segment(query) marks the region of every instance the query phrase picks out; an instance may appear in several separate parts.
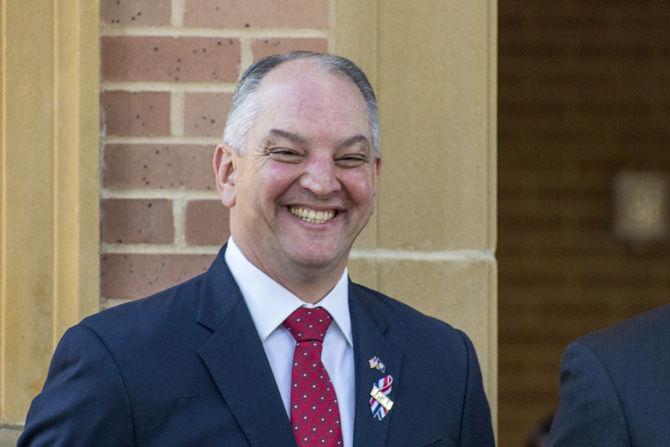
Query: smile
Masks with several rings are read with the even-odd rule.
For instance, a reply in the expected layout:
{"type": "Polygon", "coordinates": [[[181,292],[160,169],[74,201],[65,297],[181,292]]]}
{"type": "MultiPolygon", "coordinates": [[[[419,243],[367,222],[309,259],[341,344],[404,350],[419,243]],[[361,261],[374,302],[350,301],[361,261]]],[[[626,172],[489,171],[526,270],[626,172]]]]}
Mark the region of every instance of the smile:
{"type": "Polygon", "coordinates": [[[311,209],[298,207],[289,207],[289,210],[292,214],[309,223],[318,224],[323,224],[329,221],[335,217],[335,211],[316,211],[311,209]]]}

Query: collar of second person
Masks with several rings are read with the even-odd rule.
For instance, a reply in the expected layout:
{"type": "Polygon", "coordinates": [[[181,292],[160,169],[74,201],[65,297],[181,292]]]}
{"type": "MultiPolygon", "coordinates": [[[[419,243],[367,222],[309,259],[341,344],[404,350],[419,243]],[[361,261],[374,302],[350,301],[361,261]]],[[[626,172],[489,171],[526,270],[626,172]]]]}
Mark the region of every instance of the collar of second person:
{"type": "Polygon", "coordinates": [[[348,276],[346,268],[335,286],[322,300],[314,304],[304,302],[291,292],[275,281],[247,260],[231,237],[228,242],[225,253],[225,260],[231,272],[241,291],[261,340],[265,341],[272,332],[276,330],[291,313],[302,306],[310,308],[320,306],[327,310],[334,320],[336,329],[340,331],[349,345],[353,347],[351,323],[348,301],[348,276]]]}

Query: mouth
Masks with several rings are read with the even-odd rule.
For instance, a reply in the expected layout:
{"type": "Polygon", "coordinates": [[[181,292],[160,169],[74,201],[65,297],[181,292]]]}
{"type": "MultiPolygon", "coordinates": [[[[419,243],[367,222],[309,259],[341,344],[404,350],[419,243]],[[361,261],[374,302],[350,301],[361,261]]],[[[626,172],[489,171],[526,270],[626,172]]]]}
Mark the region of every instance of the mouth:
{"type": "Polygon", "coordinates": [[[303,207],[293,206],[288,208],[291,213],[295,216],[306,222],[314,224],[324,224],[328,222],[334,218],[337,213],[335,210],[319,211],[303,207]]]}

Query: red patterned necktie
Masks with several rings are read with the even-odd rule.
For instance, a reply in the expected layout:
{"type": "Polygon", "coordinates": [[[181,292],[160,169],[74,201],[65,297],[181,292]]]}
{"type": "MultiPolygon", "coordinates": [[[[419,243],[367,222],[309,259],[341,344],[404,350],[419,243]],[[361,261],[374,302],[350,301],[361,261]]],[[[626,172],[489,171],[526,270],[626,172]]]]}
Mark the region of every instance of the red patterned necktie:
{"type": "Polygon", "coordinates": [[[301,307],[292,313],[283,323],[293,336],[297,342],[294,354],[291,377],[291,422],[298,447],[338,447],[343,445],[337,399],[331,380],[321,360],[323,338],[333,318],[322,307],[312,308],[301,307]]]}

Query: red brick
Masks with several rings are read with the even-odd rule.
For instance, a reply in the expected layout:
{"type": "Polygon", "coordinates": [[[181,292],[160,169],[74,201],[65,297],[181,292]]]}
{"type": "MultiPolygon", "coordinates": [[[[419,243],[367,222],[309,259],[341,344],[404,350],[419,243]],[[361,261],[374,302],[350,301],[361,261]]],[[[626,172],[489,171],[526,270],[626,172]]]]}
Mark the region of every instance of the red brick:
{"type": "Polygon", "coordinates": [[[174,234],[172,204],[171,200],[123,199],[108,199],[102,201],[101,207],[102,215],[101,236],[103,241],[107,243],[152,243],[156,244],[173,242],[174,234]]]}
{"type": "Polygon", "coordinates": [[[212,169],[212,157],[214,148],[207,146],[171,145],[135,145],[109,144],[104,147],[103,180],[103,187],[111,189],[132,189],[137,188],[211,190],[215,190],[214,175],[212,169]]]}
{"type": "Polygon", "coordinates": [[[264,57],[274,54],[282,53],[290,51],[302,50],[318,52],[326,52],[328,48],[328,43],[326,39],[314,38],[283,38],[269,39],[257,39],[253,41],[251,46],[254,62],[264,57]]]}
{"type": "Polygon", "coordinates": [[[101,44],[102,79],[106,81],[180,81],[203,82],[234,82],[238,77],[240,58],[240,43],[238,39],[228,38],[193,37],[116,36],[102,36],[101,44]]]}
{"type": "Polygon", "coordinates": [[[207,270],[213,259],[214,255],[148,254],[103,254],[101,258],[101,293],[104,298],[125,299],[134,299],[144,297],[186,280],[207,270]]]}
{"type": "Polygon", "coordinates": [[[100,4],[100,17],[102,22],[106,24],[115,25],[150,26],[162,26],[169,25],[171,20],[171,1],[141,0],[102,0],[100,4]]]}
{"type": "Polygon", "coordinates": [[[195,200],[189,202],[186,209],[185,230],[186,242],[190,245],[220,245],[226,242],[230,234],[229,225],[229,214],[228,209],[219,200],[195,200]]]}
{"type": "Polygon", "coordinates": [[[101,104],[103,111],[103,123],[106,135],[133,136],[164,136],[170,134],[170,94],[166,92],[139,92],[117,91],[106,91],[101,94],[101,104]]]}
{"type": "Polygon", "coordinates": [[[189,26],[247,28],[270,27],[277,28],[309,28],[326,29],[328,25],[328,0],[323,0],[186,0],[184,23],[189,26]]]}
{"type": "Polygon", "coordinates": [[[185,135],[189,136],[212,137],[222,137],[223,132],[232,96],[232,94],[226,93],[185,93],[184,128],[185,135]]]}

